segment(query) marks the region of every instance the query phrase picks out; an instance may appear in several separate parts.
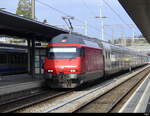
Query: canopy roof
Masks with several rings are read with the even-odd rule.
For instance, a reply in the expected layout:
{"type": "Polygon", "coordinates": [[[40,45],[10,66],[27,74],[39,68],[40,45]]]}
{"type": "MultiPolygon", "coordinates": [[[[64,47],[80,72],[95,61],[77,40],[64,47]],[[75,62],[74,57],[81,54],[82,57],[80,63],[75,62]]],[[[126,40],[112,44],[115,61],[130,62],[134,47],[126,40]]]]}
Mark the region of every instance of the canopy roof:
{"type": "Polygon", "coordinates": [[[142,33],[149,43],[150,43],[150,0],[119,0],[119,1],[124,8],[127,12],[129,15],[133,20],[142,33]]]}
{"type": "Polygon", "coordinates": [[[15,14],[10,13],[5,11],[0,10],[0,35],[12,36],[15,37],[25,39],[23,38],[29,39],[33,39],[33,38],[38,41],[50,41],[51,38],[59,34],[66,33],[70,33],[66,30],[62,29],[46,24],[44,24],[40,22],[30,19],[24,18],[15,14]]]}

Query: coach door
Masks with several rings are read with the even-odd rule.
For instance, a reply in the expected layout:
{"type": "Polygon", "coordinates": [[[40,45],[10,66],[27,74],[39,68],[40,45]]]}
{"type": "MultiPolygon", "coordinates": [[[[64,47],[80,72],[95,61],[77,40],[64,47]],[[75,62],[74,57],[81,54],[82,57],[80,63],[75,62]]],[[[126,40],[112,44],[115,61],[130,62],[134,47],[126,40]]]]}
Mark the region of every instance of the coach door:
{"type": "Polygon", "coordinates": [[[44,73],[44,69],[42,68],[44,61],[44,60],[46,56],[46,48],[36,48],[35,55],[35,73],[36,77],[42,77],[44,73]]]}

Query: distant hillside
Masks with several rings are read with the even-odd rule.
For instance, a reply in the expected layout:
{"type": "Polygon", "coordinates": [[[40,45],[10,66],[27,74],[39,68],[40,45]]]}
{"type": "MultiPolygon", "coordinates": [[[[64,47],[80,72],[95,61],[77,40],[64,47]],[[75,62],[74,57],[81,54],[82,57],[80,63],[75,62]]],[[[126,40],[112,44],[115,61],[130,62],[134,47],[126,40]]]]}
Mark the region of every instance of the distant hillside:
{"type": "Polygon", "coordinates": [[[129,46],[142,45],[149,45],[149,43],[144,39],[146,38],[133,38],[135,39],[131,38],[119,38],[121,39],[117,39],[113,41],[114,40],[109,40],[110,43],[124,46],[129,46]]]}

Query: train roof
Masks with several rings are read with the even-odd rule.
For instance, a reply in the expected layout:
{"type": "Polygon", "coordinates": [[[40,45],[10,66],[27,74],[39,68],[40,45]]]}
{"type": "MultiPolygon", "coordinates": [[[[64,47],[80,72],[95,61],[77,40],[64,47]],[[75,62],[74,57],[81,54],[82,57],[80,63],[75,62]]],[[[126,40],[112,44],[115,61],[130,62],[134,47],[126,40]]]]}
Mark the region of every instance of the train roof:
{"type": "Polygon", "coordinates": [[[79,34],[61,34],[59,35],[54,37],[49,44],[64,44],[64,42],[62,42],[63,39],[67,39],[67,42],[65,42],[67,45],[67,43],[72,44],[76,43],[79,44],[85,44],[84,40],[88,40],[89,41],[98,43],[102,48],[104,46],[102,45],[106,43],[113,46],[117,48],[124,48],[118,45],[115,45],[105,41],[97,39],[98,38],[94,38],[86,36],[79,34]]]}
{"type": "Polygon", "coordinates": [[[102,48],[102,45],[98,44],[98,43],[95,39],[91,39],[85,36],[83,36],[76,34],[61,34],[57,36],[52,39],[49,44],[72,44],[76,43],[77,44],[81,44],[91,47],[102,48]]]}
{"type": "Polygon", "coordinates": [[[0,52],[4,52],[15,53],[27,53],[27,50],[25,49],[18,48],[14,48],[8,47],[10,48],[6,47],[0,47],[0,52]]]}
{"type": "Polygon", "coordinates": [[[121,51],[125,52],[129,54],[144,55],[146,54],[143,54],[140,52],[135,51],[131,49],[121,46],[112,44],[108,42],[101,40],[99,40],[99,39],[86,36],[79,34],[61,34],[59,35],[54,37],[49,44],[65,44],[63,43],[68,44],[75,44],[73,43],[80,44],[84,44],[88,46],[96,47],[98,44],[99,48],[104,48],[104,45],[107,44],[111,47],[112,50],[116,50],[121,52],[121,51]],[[65,42],[62,40],[66,40],[65,42]]]}

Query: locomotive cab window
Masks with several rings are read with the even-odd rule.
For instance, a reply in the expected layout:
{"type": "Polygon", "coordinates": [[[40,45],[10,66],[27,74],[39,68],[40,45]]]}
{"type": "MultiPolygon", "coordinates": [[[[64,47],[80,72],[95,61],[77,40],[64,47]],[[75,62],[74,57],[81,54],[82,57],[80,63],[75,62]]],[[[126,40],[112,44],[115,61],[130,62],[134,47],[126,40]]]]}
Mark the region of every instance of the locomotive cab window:
{"type": "Polygon", "coordinates": [[[80,48],[80,56],[83,56],[84,58],[85,54],[85,48],[80,48]]]}
{"type": "Polygon", "coordinates": [[[71,59],[81,56],[79,55],[83,55],[81,48],[73,47],[50,47],[52,48],[48,48],[48,52],[47,53],[48,59],[71,59]]]}

